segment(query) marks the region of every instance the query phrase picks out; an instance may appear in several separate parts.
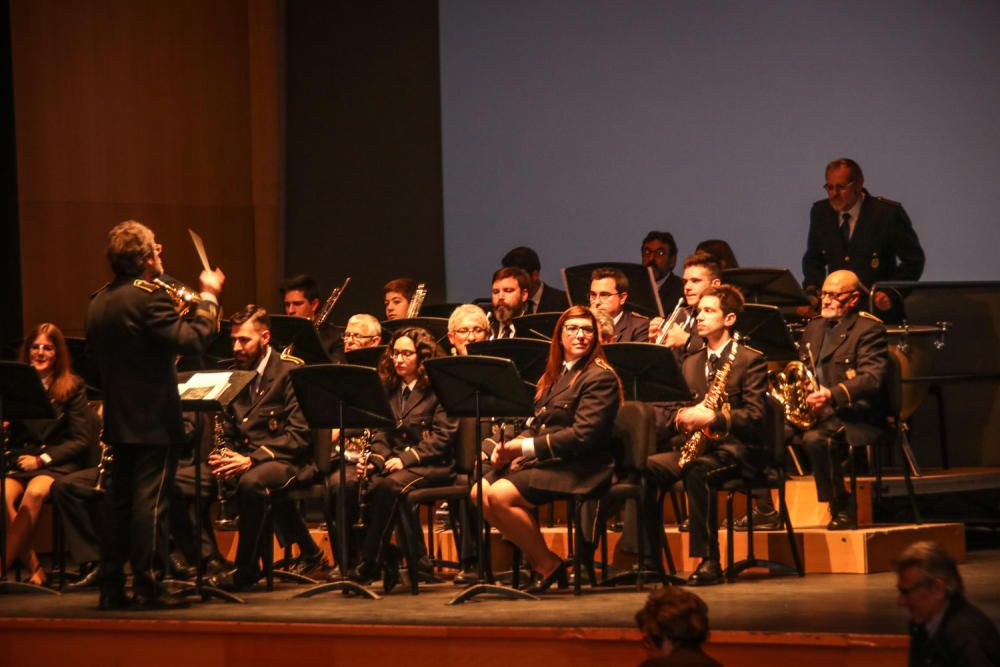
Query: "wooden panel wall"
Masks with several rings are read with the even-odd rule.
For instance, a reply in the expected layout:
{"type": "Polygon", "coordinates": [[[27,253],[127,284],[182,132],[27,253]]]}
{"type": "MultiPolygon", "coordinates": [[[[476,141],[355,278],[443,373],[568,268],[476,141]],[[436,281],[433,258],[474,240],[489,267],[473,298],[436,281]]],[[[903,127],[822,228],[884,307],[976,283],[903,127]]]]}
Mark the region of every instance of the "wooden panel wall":
{"type": "Polygon", "coordinates": [[[281,203],[281,18],[278,0],[30,0],[12,2],[12,37],[25,327],[42,320],[56,321],[70,334],[81,333],[89,297],[110,275],[103,254],[106,232],[119,221],[134,217],[150,226],[165,246],[164,262],[167,272],[195,287],[199,263],[185,231],[189,226],[204,236],[211,260],[228,274],[222,302],[228,312],[271,292],[279,271],[281,203]]]}

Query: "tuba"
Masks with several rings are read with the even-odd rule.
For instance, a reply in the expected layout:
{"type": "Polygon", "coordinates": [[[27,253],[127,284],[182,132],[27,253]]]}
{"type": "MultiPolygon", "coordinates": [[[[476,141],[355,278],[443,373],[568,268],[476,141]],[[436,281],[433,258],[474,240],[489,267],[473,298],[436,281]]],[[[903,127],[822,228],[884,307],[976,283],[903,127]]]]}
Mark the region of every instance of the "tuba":
{"type": "Polygon", "coordinates": [[[806,402],[806,397],[819,390],[819,384],[810,344],[806,343],[808,364],[800,360],[789,362],[783,371],[770,373],[768,380],[770,393],[783,407],[786,421],[800,430],[807,430],[815,425],[817,416],[806,402]]]}

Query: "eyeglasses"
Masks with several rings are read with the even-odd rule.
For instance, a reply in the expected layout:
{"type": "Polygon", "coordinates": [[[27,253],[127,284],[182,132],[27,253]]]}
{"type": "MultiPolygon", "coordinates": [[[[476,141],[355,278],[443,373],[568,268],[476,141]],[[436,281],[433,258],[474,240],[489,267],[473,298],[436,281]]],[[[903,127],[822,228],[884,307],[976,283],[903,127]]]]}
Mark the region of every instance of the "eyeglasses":
{"type": "Polygon", "coordinates": [[[820,294],[821,299],[831,299],[839,301],[842,296],[853,294],[855,293],[855,290],[845,290],[847,291],[835,292],[825,291],[821,291],[820,294]]]}
{"type": "Polygon", "coordinates": [[[413,350],[393,350],[391,354],[392,358],[401,357],[407,359],[412,357],[417,353],[413,350]]]}
{"type": "Polygon", "coordinates": [[[52,353],[55,351],[55,347],[53,345],[45,344],[33,344],[29,347],[32,352],[36,351],[40,351],[48,353],[52,353]]]}
{"type": "Polygon", "coordinates": [[[642,248],[642,253],[643,257],[648,256],[665,257],[669,251],[665,248],[660,248],[656,249],[648,248],[642,248]]]}
{"type": "Polygon", "coordinates": [[[343,335],[344,340],[355,340],[362,341],[372,339],[377,337],[374,335],[365,335],[357,333],[351,332],[345,332],[343,335]]]}
{"type": "Polygon", "coordinates": [[[456,329],[452,332],[467,338],[470,335],[481,335],[485,334],[487,330],[485,328],[476,326],[478,327],[465,327],[456,329]]]}
{"type": "Polygon", "coordinates": [[[841,193],[847,191],[854,185],[854,181],[851,181],[846,184],[839,184],[833,185],[828,183],[823,186],[824,190],[829,193],[836,191],[841,193]]]}
{"type": "Polygon", "coordinates": [[[606,292],[597,292],[589,291],[589,297],[591,301],[597,301],[595,300],[606,301],[612,297],[621,294],[621,292],[608,293],[606,292]]]}
{"type": "Polygon", "coordinates": [[[932,584],[934,580],[930,578],[924,578],[915,584],[909,587],[897,586],[897,590],[899,594],[905,597],[908,597],[921,588],[927,587],[932,584]]]}
{"type": "Polygon", "coordinates": [[[575,336],[581,333],[588,337],[593,335],[596,329],[591,325],[583,325],[563,324],[563,331],[570,336],[575,336]]]}

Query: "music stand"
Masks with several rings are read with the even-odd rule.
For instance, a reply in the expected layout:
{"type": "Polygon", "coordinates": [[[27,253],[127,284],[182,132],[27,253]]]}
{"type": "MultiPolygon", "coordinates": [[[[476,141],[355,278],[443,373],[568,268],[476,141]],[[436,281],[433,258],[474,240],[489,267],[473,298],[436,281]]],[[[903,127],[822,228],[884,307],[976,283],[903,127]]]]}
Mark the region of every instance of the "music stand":
{"type": "Polygon", "coordinates": [[[652,268],[641,264],[616,262],[602,262],[566,267],[561,270],[566,291],[572,304],[590,307],[589,295],[592,272],[596,269],[606,267],[621,270],[629,280],[628,297],[624,308],[652,317],[656,316],[663,317],[664,313],[652,268]]]}
{"type": "Polygon", "coordinates": [[[424,303],[420,309],[421,317],[428,318],[441,318],[448,319],[454,310],[459,306],[464,304],[458,303],[446,303],[430,304],[424,303]]]}
{"type": "Polygon", "coordinates": [[[536,383],[545,370],[550,348],[550,343],[535,339],[512,338],[473,343],[467,344],[468,355],[490,356],[511,360],[523,379],[532,383],[536,383]]]}
{"type": "MultiPolygon", "coordinates": [[[[193,459],[194,475],[195,530],[199,546],[199,556],[196,568],[196,576],[194,584],[186,582],[174,582],[184,588],[173,595],[178,596],[197,596],[206,601],[213,597],[231,603],[246,604],[245,600],[232,593],[206,583],[204,578],[206,561],[201,552],[201,539],[203,527],[201,461],[201,447],[195,447],[193,459]]],[[[246,389],[256,376],[256,371],[216,371],[211,373],[197,372],[204,375],[229,376],[227,388],[215,399],[181,399],[182,410],[188,412],[221,413],[246,389]]],[[[178,382],[183,383],[190,379],[196,372],[178,373],[178,382]]]]}
{"type": "MultiPolygon", "coordinates": [[[[442,357],[425,360],[424,366],[433,389],[448,415],[453,418],[475,417],[477,498],[482,498],[482,449],[481,418],[486,417],[517,418],[534,414],[533,399],[511,360],[484,356],[464,356],[460,357],[442,357]]],[[[478,541],[478,582],[468,587],[447,604],[451,605],[460,604],[482,594],[495,595],[510,599],[540,600],[535,595],[495,583],[490,567],[488,575],[484,564],[489,555],[487,551],[487,534],[490,529],[484,518],[482,500],[477,504],[479,522],[478,541]]]]}
{"type": "Polygon", "coordinates": [[[749,267],[724,269],[721,278],[723,283],[731,284],[741,289],[748,303],[761,303],[784,307],[810,306],[810,301],[799,282],[787,268],[749,267]]]}
{"type": "Polygon", "coordinates": [[[690,400],[691,394],[672,350],[665,346],[648,343],[627,342],[603,345],[602,347],[609,363],[619,376],[628,400],[647,402],[670,402],[690,400]]]}
{"type": "Polygon", "coordinates": [[[448,327],[448,319],[437,317],[415,317],[413,318],[407,318],[382,321],[381,325],[383,333],[383,340],[387,342],[393,333],[402,328],[413,327],[421,328],[427,330],[440,344],[447,339],[448,327]]]}
{"type": "Polygon", "coordinates": [[[798,360],[799,356],[797,348],[785,323],[783,315],[777,306],[762,304],[746,304],[742,312],[738,315],[734,329],[740,333],[744,343],[752,346],[761,352],[770,361],[798,360]]]}
{"type": "Polygon", "coordinates": [[[330,359],[321,342],[312,321],[302,317],[279,315],[271,315],[271,345],[276,347],[280,351],[291,345],[295,346],[289,353],[303,360],[304,364],[328,364],[330,359]]]}
{"type": "Polygon", "coordinates": [[[563,312],[547,312],[520,316],[512,319],[511,322],[515,329],[517,337],[522,338],[535,338],[547,341],[551,341],[555,327],[563,312]]]}
{"type": "Polygon", "coordinates": [[[348,364],[373,368],[377,369],[379,361],[384,354],[387,347],[386,345],[378,345],[376,346],[362,348],[344,353],[345,361],[348,364]]]}
{"type": "MultiPolygon", "coordinates": [[[[311,597],[325,592],[338,590],[355,593],[374,600],[382,599],[374,591],[347,578],[348,550],[348,535],[346,501],[347,465],[344,444],[345,428],[372,428],[392,426],[395,420],[377,371],[373,368],[344,364],[324,364],[293,369],[290,374],[301,409],[310,427],[318,429],[338,428],[338,444],[333,451],[339,451],[339,485],[337,491],[337,523],[340,576],[334,580],[320,584],[299,593],[293,597],[311,597]]],[[[324,498],[328,497],[327,477],[323,475],[324,498]]]]}
{"type": "Polygon", "coordinates": [[[43,419],[55,419],[56,416],[49,397],[36,370],[32,365],[15,362],[0,361],[0,451],[0,515],[0,593],[45,593],[55,595],[62,595],[57,591],[28,582],[12,581],[7,580],[8,563],[6,562],[7,532],[6,487],[8,455],[5,444],[6,440],[3,425],[4,420],[43,419]]]}

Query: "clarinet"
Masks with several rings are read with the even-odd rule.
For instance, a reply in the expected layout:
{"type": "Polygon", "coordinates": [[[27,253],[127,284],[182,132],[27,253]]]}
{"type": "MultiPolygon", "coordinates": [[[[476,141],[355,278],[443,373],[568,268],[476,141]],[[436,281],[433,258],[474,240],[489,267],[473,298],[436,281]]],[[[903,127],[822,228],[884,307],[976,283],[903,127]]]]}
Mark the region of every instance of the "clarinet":
{"type": "MultiPolygon", "coordinates": [[[[224,489],[224,481],[216,476],[217,500],[219,504],[219,516],[214,522],[215,527],[221,530],[234,530],[236,526],[236,521],[228,516],[227,505],[228,501],[224,489]]],[[[224,456],[232,451],[226,445],[224,439],[224,425],[221,413],[216,413],[214,417],[213,448],[209,455],[224,456]]]]}
{"type": "Polygon", "coordinates": [[[358,481],[358,504],[359,508],[358,517],[352,528],[362,530],[366,528],[364,518],[367,502],[369,479],[368,463],[372,452],[370,441],[371,441],[371,433],[369,429],[365,429],[361,438],[363,442],[363,447],[359,456],[358,462],[361,467],[361,471],[358,481]]]}
{"type": "Polygon", "coordinates": [[[109,468],[114,459],[113,452],[111,446],[100,441],[101,455],[97,467],[97,479],[93,491],[99,494],[103,494],[106,492],[105,483],[106,476],[109,468]]]}

